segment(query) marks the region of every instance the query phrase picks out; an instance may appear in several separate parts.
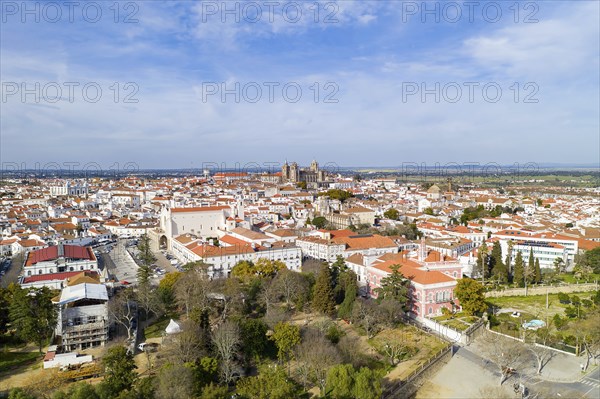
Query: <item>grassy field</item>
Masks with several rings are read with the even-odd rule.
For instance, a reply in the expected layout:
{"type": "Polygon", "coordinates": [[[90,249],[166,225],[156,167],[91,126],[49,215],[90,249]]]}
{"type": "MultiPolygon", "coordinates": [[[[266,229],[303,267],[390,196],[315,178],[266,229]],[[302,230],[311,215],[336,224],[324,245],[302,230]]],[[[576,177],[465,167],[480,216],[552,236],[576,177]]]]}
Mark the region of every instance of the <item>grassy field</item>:
{"type": "Polygon", "coordinates": [[[410,355],[408,356],[387,374],[386,377],[389,381],[405,378],[448,345],[445,342],[412,326],[405,325],[394,329],[384,329],[368,342],[375,350],[391,340],[405,343],[409,348],[410,355]]]}
{"type": "MultiPolygon", "coordinates": [[[[526,313],[532,316],[532,318],[537,318],[544,320],[547,318],[551,318],[556,314],[564,315],[564,310],[570,304],[563,304],[559,302],[558,294],[548,294],[548,308],[546,304],[547,299],[546,295],[534,295],[509,297],[487,298],[489,303],[501,309],[516,309],[522,313],[526,313]]],[[[582,299],[590,299],[593,292],[585,292],[581,293],[574,293],[568,295],[571,297],[575,295],[582,299]]]]}
{"type": "Polygon", "coordinates": [[[41,359],[41,355],[37,352],[4,352],[0,354],[0,373],[3,373],[11,369],[33,363],[37,360],[41,359]]]}
{"type": "Polygon", "coordinates": [[[165,330],[170,321],[170,317],[163,317],[155,322],[144,329],[144,335],[146,339],[151,338],[160,338],[165,330]]]}

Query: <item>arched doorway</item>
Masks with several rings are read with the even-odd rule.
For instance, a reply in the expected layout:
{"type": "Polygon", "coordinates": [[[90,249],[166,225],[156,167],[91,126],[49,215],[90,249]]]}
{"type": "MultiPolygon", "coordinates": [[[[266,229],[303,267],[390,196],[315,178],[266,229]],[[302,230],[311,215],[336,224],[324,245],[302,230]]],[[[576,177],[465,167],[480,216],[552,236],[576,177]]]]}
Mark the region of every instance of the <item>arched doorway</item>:
{"type": "Polygon", "coordinates": [[[165,235],[161,235],[159,239],[159,249],[164,250],[168,249],[167,248],[167,238],[165,235]]]}

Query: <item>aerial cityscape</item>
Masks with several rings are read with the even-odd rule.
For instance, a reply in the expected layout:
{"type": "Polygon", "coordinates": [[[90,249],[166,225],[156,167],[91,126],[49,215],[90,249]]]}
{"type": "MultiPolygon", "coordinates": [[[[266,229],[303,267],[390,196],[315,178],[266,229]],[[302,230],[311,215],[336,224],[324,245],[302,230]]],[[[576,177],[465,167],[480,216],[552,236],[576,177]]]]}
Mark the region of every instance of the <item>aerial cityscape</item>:
{"type": "Polygon", "coordinates": [[[600,399],[600,3],[596,1],[223,1],[0,1],[0,399],[435,399],[547,399],[600,399]]]}

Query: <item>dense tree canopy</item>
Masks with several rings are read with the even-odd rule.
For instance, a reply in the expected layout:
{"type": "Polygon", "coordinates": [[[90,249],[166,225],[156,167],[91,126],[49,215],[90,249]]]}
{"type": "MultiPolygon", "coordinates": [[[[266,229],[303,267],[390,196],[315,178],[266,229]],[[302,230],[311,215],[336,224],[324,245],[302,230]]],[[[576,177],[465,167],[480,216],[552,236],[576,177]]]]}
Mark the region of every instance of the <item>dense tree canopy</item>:
{"type": "Polygon", "coordinates": [[[11,286],[12,295],[9,308],[10,318],[13,327],[17,333],[23,340],[36,343],[41,354],[43,345],[51,336],[56,325],[57,319],[57,311],[56,306],[52,303],[52,299],[55,294],[47,287],[37,288],[23,289],[17,286],[11,286]]]}
{"type": "Polygon", "coordinates": [[[400,214],[398,210],[394,208],[391,208],[387,210],[383,214],[385,218],[394,220],[398,220],[400,214]]]}
{"type": "Polygon", "coordinates": [[[458,299],[464,311],[469,314],[481,314],[487,310],[484,293],[484,287],[478,281],[468,278],[463,278],[458,281],[454,291],[455,295],[458,299]]]}

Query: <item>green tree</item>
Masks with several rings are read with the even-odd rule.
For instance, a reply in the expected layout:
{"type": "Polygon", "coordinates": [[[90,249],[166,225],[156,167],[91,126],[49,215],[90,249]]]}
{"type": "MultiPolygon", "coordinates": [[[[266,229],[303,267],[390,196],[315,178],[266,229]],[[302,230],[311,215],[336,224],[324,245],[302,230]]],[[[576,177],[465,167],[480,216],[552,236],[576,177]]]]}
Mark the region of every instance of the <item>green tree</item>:
{"type": "Polygon", "coordinates": [[[268,327],[266,323],[259,319],[245,319],[240,322],[240,335],[242,338],[242,349],[248,358],[261,358],[268,355],[271,344],[267,337],[268,327]]]}
{"type": "Polygon", "coordinates": [[[259,372],[257,376],[244,378],[239,380],[236,386],[237,393],[243,398],[248,399],[284,399],[297,398],[300,392],[298,387],[293,381],[288,378],[283,368],[278,366],[265,364],[259,367],[259,372]]]}
{"type": "Polygon", "coordinates": [[[338,189],[330,189],[330,190],[317,194],[320,196],[327,196],[332,199],[336,199],[342,201],[340,202],[344,202],[348,199],[354,196],[352,193],[344,190],[338,189]]]}
{"type": "Polygon", "coordinates": [[[8,397],[8,399],[37,399],[36,396],[26,390],[22,388],[14,388],[10,390],[8,397]]]}
{"type": "Polygon", "coordinates": [[[65,392],[59,391],[54,394],[52,398],[55,399],[99,399],[99,396],[94,386],[88,383],[84,382],[79,382],[69,386],[68,390],[65,392]]]}
{"type": "Polygon", "coordinates": [[[9,312],[10,304],[12,301],[12,295],[10,290],[6,288],[0,287],[0,335],[5,333],[7,331],[7,327],[10,321],[9,312]]]}
{"type": "Polygon", "coordinates": [[[454,291],[455,296],[459,300],[463,310],[467,313],[472,315],[477,314],[481,314],[487,310],[487,306],[485,302],[484,289],[483,285],[477,281],[469,278],[463,278],[458,280],[457,284],[454,291]]]}
{"type": "Polygon", "coordinates": [[[131,389],[136,381],[137,377],[136,366],[132,355],[128,353],[124,346],[118,345],[110,348],[101,360],[105,369],[105,377],[103,383],[106,389],[112,397],[116,397],[122,391],[127,391],[131,389]]]}
{"type": "Polygon", "coordinates": [[[513,262],[513,252],[514,244],[512,240],[511,239],[508,243],[507,254],[506,253],[505,263],[506,269],[508,273],[509,277],[509,280],[512,276],[513,271],[511,267],[513,262]]]}
{"type": "Polygon", "coordinates": [[[492,273],[494,277],[499,281],[504,283],[508,282],[508,269],[504,263],[502,259],[502,253],[501,246],[499,241],[495,241],[491,253],[490,260],[492,267],[492,273]]]}
{"type": "Polygon", "coordinates": [[[301,339],[299,326],[284,322],[280,322],[275,325],[273,333],[271,337],[278,349],[278,357],[280,361],[289,361],[292,355],[292,351],[295,346],[300,343],[301,339]]]}
{"type": "Polygon", "coordinates": [[[481,245],[478,249],[478,255],[476,263],[476,273],[480,278],[484,279],[489,277],[489,259],[487,243],[484,240],[481,245]]]}
{"type": "Polygon", "coordinates": [[[318,229],[322,229],[326,227],[328,223],[327,219],[325,217],[321,216],[317,216],[312,219],[312,225],[316,227],[318,229]]]}
{"type": "Polygon", "coordinates": [[[328,369],[327,373],[325,390],[326,396],[335,399],[349,399],[353,398],[354,390],[354,380],[355,368],[350,364],[339,364],[328,369]]]}
{"type": "Polygon", "coordinates": [[[533,253],[533,247],[532,249],[531,247],[527,265],[524,270],[524,278],[526,283],[530,284],[534,282],[535,282],[535,259],[533,253]]]}
{"type": "Polygon", "coordinates": [[[255,277],[264,278],[271,278],[275,276],[277,272],[286,268],[286,266],[284,262],[277,260],[271,260],[267,258],[259,258],[255,263],[246,260],[240,261],[233,267],[231,274],[236,277],[246,282],[248,282],[255,277]]]}
{"type": "Polygon", "coordinates": [[[382,391],[381,376],[379,372],[363,366],[355,375],[354,392],[353,399],[377,399],[381,398],[383,390],[382,391]]]}
{"type": "Polygon", "coordinates": [[[600,246],[599,246],[591,250],[587,250],[582,256],[578,257],[577,261],[577,265],[582,267],[586,266],[592,269],[594,273],[600,273],[600,246]]]}
{"type": "Polygon", "coordinates": [[[377,301],[380,302],[385,299],[391,299],[400,303],[406,311],[408,300],[410,281],[402,275],[402,274],[399,270],[400,265],[395,264],[390,266],[392,272],[381,280],[380,287],[376,289],[377,295],[378,293],[377,301]]]}
{"type": "Polygon", "coordinates": [[[325,266],[321,268],[315,283],[313,297],[312,306],[314,310],[327,315],[333,315],[335,311],[335,302],[334,293],[332,287],[332,277],[330,268],[325,266]]]}
{"type": "Polygon", "coordinates": [[[540,265],[539,258],[537,258],[535,259],[534,270],[534,282],[539,284],[540,283],[542,282],[542,277],[540,265]]]}
{"type": "Polygon", "coordinates": [[[354,284],[348,284],[345,289],[345,295],[343,301],[339,307],[338,312],[338,316],[343,319],[349,319],[352,313],[352,311],[358,292],[358,285],[356,284],[356,280],[354,280],[354,284]]]}
{"type": "Polygon", "coordinates": [[[271,260],[267,258],[259,258],[254,265],[255,273],[258,277],[271,277],[275,276],[277,272],[286,268],[286,264],[279,260],[271,260]]]}
{"type": "Polygon", "coordinates": [[[156,258],[152,252],[151,247],[149,235],[145,234],[140,237],[138,244],[138,248],[139,252],[138,257],[140,261],[141,261],[143,265],[151,266],[155,261],[156,263],[156,258]]]}
{"type": "Polygon", "coordinates": [[[524,287],[524,263],[521,251],[518,251],[515,259],[515,263],[513,277],[513,282],[519,286],[520,287],[524,287]]]}
{"type": "Polygon", "coordinates": [[[231,271],[231,276],[236,277],[242,280],[246,281],[251,278],[255,276],[254,262],[246,260],[241,261],[237,262],[231,271]]]}
{"type": "Polygon", "coordinates": [[[229,399],[231,396],[227,387],[223,386],[216,385],[215,383],[211,383],[204,387],[200,396],[199,399],[229,399]]]}
{"type": "Polygon", "coordinates": [[[14,285],[9,309],[12,326],[16,331],[18,336],[25,341],[35,342],[38,346],[39,351],[41,354],[44,342],[50,338],[56,326],[57,318],[57,311],[55,306],[52,302],[53,294],[48,287],[24,289],[14,285]]]}
{"type": "Polygon", "coordinates": [[[175,292],[174,287],[177,282],[182,275],[182,272],[168,272],[164,277],[159,283],[158,290],[158,294],[161,301],[167,309],[172,309],[175,303],[175,292]]]}
{"type": "Polygon", "coordinates": [[[400,215],[398,210],[394,208],[389,208],[391,209],[386,210],[383,215],[385,218],[393,220],[398,220],[398,219],[400,215]]]}
{"type": "Polygon", "coordinates": [[[425,214],[430,215],[434,215],[434,211],[433,208],[429,207],[428,207],[423,210],[424,215],[425,214]]]}
{"type": "Polygon", "coordinates": [[[141,263],[137,271],[137,298],[140,305],[145,311],[144,314],[146,318],[149,312],[158,312],[159,298],[151,283],[151,277],[153,273],[152,268],[152,264],[156,261],[156,257],[152,254],[150,243],[150,238],[145,234],[140,237],[138,244],[138,257],[141,263]]]}

